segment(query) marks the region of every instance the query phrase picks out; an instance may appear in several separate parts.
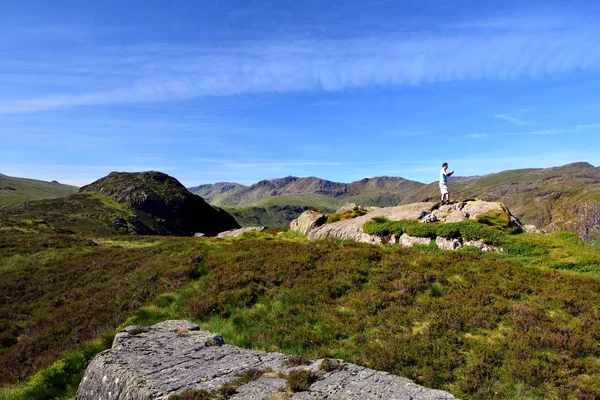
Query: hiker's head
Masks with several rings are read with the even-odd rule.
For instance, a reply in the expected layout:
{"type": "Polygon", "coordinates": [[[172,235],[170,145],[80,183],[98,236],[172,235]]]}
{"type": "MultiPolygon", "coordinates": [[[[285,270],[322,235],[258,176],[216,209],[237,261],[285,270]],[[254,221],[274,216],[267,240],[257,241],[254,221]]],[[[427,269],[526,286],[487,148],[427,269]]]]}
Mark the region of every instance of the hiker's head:
{"type": "Polygon", "coordinates": [[[443,170],[444,169],[447,169],[448,167],[448,163],[446,162],[445,161],[442,165],[443,170]]]}

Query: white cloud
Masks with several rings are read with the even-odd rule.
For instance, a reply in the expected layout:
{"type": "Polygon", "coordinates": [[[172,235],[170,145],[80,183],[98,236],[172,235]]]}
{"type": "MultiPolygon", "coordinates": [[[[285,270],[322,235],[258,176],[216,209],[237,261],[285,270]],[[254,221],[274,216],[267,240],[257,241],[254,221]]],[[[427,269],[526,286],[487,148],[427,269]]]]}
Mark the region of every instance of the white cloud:
{"type": "MultiPolygon", "coordinates": [[[[156,102],[210,96],[226,96],[243,94],[312,91],[339,91],[349,89],[431,84],[437,82],[516,79],[522,77],[538,77],[570,71],[600,68],[600,46],[596,45],[600,37],[597,29],[586,25],[555,28],[550,24],[537,23],[525,30],[509,29],[511,25],[526,24],[526,20],[509,20],[477,25],[477,29],[453,31],[443,33],[330,40],[278,40],[227,44],[217,47],[164,44],[110,48],[90,47],[85,54],[48,54],[35,60],[0,60],[0,74],[20,74],[27,78],[22,66],[33,72],[30,85],[39,85],[38,94],[20,98],[10,97],[6,94],[0,97],[0,113],[20,113],[80,106],[156,102]],[[46,77],[56,75],[56,70],[66,75],[73,74],[82,82],[78,90],[68,86],[61,91],[48,92],[46,77]],[[499,24],[508,29],[499,31],[499,24]]],[[[518,115],[497,113],[497,117],[516,123],[522,122],[518,115]]]]}
{"type": "Polygon", "coordinates": [[[504,121],[513,123],[519,125],[526,125],[528,122],[522,117],[530,110],[526,109],[525,110],[521,110],[516,112],[508,113],[498,113],[493,115],[493,117],[504,121]]]}
{"type": "Polygon", "coordinates": [[[595,129],[600,128],[600,123],[598,124],[589,124],[577,125],[569,127],[562,129],[550,129],[531,131],[515,132],[495,133],[497,134],[482,133],[466,134],[465,137],[478,139],[490,137],[517,136],[538,136],[557,135],[571,133],[580,133],[590,129],[595,129]]]}

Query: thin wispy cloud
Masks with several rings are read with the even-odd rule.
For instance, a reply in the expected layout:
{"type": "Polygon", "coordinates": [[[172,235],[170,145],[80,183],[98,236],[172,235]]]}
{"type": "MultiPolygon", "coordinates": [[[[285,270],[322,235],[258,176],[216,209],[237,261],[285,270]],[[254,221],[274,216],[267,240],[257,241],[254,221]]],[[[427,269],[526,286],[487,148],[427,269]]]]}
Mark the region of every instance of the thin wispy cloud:
{"type": "Polygon", "coordinates": [[[477,139],[486,138],[493,137],[491,138],[510,136],[542,136],[557,135],[573,133],[580,133],[588,130],[595,129],[600,129],[600,124],[588,124],[586,125],[576,125],[572,127],[561,129],[550,129],[530,131],[497,133],[492,134],[488,133],[480,133],[466,134],[465,137],[477,139]]]}
{"type": "Polygon", "coordinates": [[[528,123],[523,116],[530,110],[526,109],[525,110],[521,110],[516,112],[510,113],[498,113],[493,115],[494,118],[498,119],[515,124],[520,125],[527,125],[528,123]]]}
{"type": "MultiPolygon", "coordinates": [[[[238,42],[214,46],[184,46],[167,43],[142,46],[125,46],[109,48],[96,47],[86,48],[85,54],[68,54],[61,58],[51,53],[36,59],[8,60],[0,62],[0,74],[10,74],[21,69],[23,77],[31,77],[28,93],[32,92],[32,85],[40,85],[35,96],[0,96],[0,113],[22,113],[82,106],[147,103],[212,96],[227,96],[243,94],[325,91],[333,92],[351,89],[424,85],[442,82],[486,80],[507,80],[525,77],[532,78],[578,70],[599,70],[600,64],[599,29],[585,25],[556,29],[538,23],[528,30],[498,30],[496,26],[479,26],[475,29],[454,31],[434,35],[422,34],[395,36],[313,40],[305,39],[238,42]],[[48,77],[58,70],[67,75],[72,74],[82,79],[95,75],[93,83],[88,80],[75,89],[47,90],[48,77]]],[[[518,124],[521,118],[507,113],[496,116],[518,124]]],[[[526,24],[522,17],[517,24],[526,24]]]]}

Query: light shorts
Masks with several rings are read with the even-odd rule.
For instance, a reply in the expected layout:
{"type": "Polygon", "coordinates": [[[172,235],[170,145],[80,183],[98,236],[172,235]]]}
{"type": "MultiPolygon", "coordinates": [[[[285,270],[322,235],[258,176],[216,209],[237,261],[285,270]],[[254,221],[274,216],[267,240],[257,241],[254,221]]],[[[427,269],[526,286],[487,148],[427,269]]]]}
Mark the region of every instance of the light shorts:
{"type": "Polygon", "coordinates": [[[448,185],[442,182],[440,182],[439,185],[441,194],[443,195],[445,194],[449,194],[449,190],[448,185]]]}

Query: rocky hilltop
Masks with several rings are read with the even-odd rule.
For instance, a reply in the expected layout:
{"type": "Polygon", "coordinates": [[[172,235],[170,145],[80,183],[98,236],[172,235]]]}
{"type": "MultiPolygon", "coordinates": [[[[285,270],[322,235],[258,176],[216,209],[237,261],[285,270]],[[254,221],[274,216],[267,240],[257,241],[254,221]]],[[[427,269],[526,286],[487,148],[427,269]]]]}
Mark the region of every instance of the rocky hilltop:
{"type": "Polygon", "coordinates": [[[220,232],[240,227],[235,220],[226,212],[205,202],[201,197],[191,193],[176,179],[164,173],[150,171],[137,173],[114,172],[80,189],[78,193],[63,198],[25,203],[19,208],[0,215],[0,224],[13,225],[34,220],[38,226],[69,232],[76,232],[92,234],[109,234],[119,233],[126,234],[193,235],[199,231],[207,235],[215,235],[220,232]]]}
{"type": "Polygon", "coordinates": [[[456,398],[449,393],[420,386],[407,379],[345,362],[331,359],[307,360],[301,357],[289,357],[282,354],[248,350],[224,344],[223,338],[206,331],[200,331],[198,326],[188,321],[164,321],[149,328],[132,326],[125,329],[115,337],[112,348],[98,355],[88,367],[77,393],[76,400],[120,399],[124,400],[197,399],[244,399],[248,400],[269,399],[401,399],[448,400],[456,398]]]}
{"type": "Polygon", "coordinates": [[[465,246],[472,246],[477,247],[484,251],[494,251],[503,252],[502,248],[484,240],[480,237],[465,237],[459,231],[459,227],[452,229],[445,229],[444,235],[437,235],[431,223],[457,223],[465,221],[476,221],[482,224],[500,225],[500,229],[508,229],[512,228],[524,231],[544,233],[534,226],[524,225],[501,203],[476,200],[467,200],[444,205],[432,202],[420,202],[393,207],[375,207],[365,210],[364,215],[351,215],[359,207],[344,207],[337,212],[333,222],[328,223],[332,218],[322,213],[312,210],[307,211],[298,218],[290,223],[290,228],[294,231],[307,235],[309,240],[329,238],[349,239],[359,242],[378,244],[398,244],[405,247],[411,247],[415,245],[429,245],[433,240],[439,248],[447,250],[455,250],[465,246]],[[365,224],[378,219],[382,221],[407,221],[413,225],[411,229],[404,229],[410,232],[390,233],[378,235],[364,231],[365,224]],[[411,236],[411,230],[417,233],[411,236]],[[345,218],[349,213],[351,214],[349,218],[345,218]]]}
{"type": "MultiPolygon", "coordinates": [[[[535,225],[549,232],[564,230],[574,231],[584,240],[592,239],[600,233],[600,168],[585,162],[580,162],[557,167],[510,170],[483,176],[463,178],[451,178],[451,189],[453,198],[471,198],[475,197],[488,201],[502,201],[518,217],[525,223],[535,225]]],[[[400,203],[407,204],[419,201],[437,200],[439,195],[438,183],[432,183],[408,195],[400,203]]]]}

